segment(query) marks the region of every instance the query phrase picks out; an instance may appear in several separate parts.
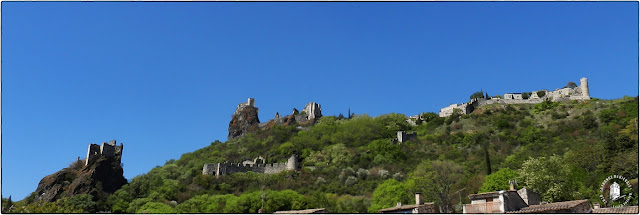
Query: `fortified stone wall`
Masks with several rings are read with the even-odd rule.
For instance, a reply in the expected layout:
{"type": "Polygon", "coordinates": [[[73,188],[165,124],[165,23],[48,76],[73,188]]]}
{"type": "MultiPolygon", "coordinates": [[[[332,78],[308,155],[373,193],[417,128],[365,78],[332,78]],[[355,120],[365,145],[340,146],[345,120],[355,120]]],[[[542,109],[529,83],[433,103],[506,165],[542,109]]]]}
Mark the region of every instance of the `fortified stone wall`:
{"type": "Polygon", "coordinates": [[[297,170],[297,156],[294,155],[289,158],[287,162],[283,163],[277,163],[267,164],[256,162],[261,158],[263,163],[265,161],[261,156],[253,160],[255,161],[245,161],[241,163],[228,163],[204,164],[203,169],[203,174],[208,175],[214,175],[218,177],[222,175],[230,174],[240,172],[249,172],[249,171],[257,173],[273,174],[281,172],[287,170],[297,170]]]}
{"type": "Polygon", "coordinates": [[[439,117],[446,117],[452,115],[455,109],[460,109],[462,114],[469,114],[476,108],[483,105],[494,104],[535,104],[540,103],[546,100],[554,101],[555,102],[569,100],[587,100],[591,99],[588,88],[588,83],[587,78],[580,78],[580,86],[573,88],[567,88],[557,89],[553,91],[542,90],[540,91],[545,91],[545,95],[540,98],[537,94],[538,91],[532,91],[532,95],[527,99],[523,99],[521,93],[508,93],[504,94],[504,99],[493,98],[489,99],[480,98],[472,100],[466,103],[458,104],[451,104],[450,106],[442,108],[439,113],[439,117]]]}

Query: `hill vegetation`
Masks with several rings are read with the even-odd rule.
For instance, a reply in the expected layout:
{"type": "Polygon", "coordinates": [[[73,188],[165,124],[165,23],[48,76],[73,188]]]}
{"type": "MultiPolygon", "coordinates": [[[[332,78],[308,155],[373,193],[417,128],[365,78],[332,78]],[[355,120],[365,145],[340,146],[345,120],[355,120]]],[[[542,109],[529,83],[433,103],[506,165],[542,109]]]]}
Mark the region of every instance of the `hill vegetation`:
{"type": "Polygon", "coordinates": [[[599,201],[600,183],[613,173],[630,179],[634,194],[633,205],[638,205],[638,97],[626,97],[618,100],[592,99],[588,101],[544,102],[539,104],[489,105],[480,107],[468,115],[455,114],[443,119],[434,113],[425,113],[414,127],[409,124],[405,115],[392,113],[375,117],[357,115],[350,118],[327,116],[320,118],[315,125],[299,129],[296,124],[286,126],[278,125],[225,142],[214,141],[211,145],[190,153],[183,154],[178,160],[170,160],[135,178],[104,200],[95,201],[83,195],[67,197],[51,203],[36,202],[31,197],[17,203],[3,198],[2,212],[89,212],[108,211],[116,213],[255,213],[262,208],[264,212],[313,208],[325,208],[332,213],[375,212],[380,209],[395,206],[396,202],[413,205],[413,192],[423,192],[426,202],[435,202],[441,212],[461,212],[461,204],[469,204],[467,194],[508,189],[508,180],[517,179],[519,187],[526,186],[540,193],[544,201],[552,202],[579,199],[589,199],[594,202],[599,201]],[[264,157],[267,163],[284,162],[293,154],[299,155],[301,170],[276,174],[238,173],[218,177],[201,174],[204,163],[238,162],[260,156],[264,157]],[[400,130],[417,132],[418,140],[395,144],[390,141],[400,130]]]}

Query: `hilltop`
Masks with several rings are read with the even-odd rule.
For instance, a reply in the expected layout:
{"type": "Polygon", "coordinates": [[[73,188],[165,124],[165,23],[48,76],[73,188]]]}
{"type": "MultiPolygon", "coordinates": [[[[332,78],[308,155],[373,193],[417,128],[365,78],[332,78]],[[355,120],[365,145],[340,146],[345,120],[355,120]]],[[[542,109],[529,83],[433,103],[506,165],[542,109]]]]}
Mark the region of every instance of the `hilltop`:
{"type": "MultiPolygon", "coordinates": [[[[435,113],[425,113],[416,118],[394,113],[379,116],[357,115],[350,117],[322,116],[309,123],[260,123],[257,118],[247,125],[236,126],[247,130],[230,133],[234,138],[225,142],[215,141],[208,146],[181,156],[132,179],[104,201],[93,202],[99,205],[85,212],[108,211],[119,213],[255,213],[262,208],[264,212],[317,208],[324,208],[333,213],[375,212],[380,209],[395,206],[396,202],[411,203],[414,192],[423,192],[426,202],[435,202],[441,212],[460,211],[458,203],[469,203],[467,194],[507,189],[509,180],[518,178],[518,187],[526,186],[540,193],[544,201],[552,202],[579,199],[599,200],[599,185],[604,178],[617,173],[631,180],[635,196],[631,203],[638,205],[638,96],[612,100],[591,100],[546,101],[536,104],[495,104],[483,105],[464,115],[454,112],[450,116],[442,117],[435,113]],[[288,163],[292,155],[296,155],[298,170],[287,170],[273,174],[240,172],[219,176],[203,174],[204,164],[221,163],[238,163],[260,157],[267,163],[288,163]],[[404,141],[395,140],[399,131],[417,135],[404,141]],[[535,171],[523,167],[534,163],[544,164],[535,171]],[[537,174],[546,174],[543,181],[546,186],[532,178],[537,174]]],[[[64,211],[64,207],[78,207],[71,205],[58,204],[42,210],[64,211]]],[[[14,205],[35,207],[39,203],[26,199],[14,205]]],[[[3,198],[3,212],[7,202],[3,198]]]]}

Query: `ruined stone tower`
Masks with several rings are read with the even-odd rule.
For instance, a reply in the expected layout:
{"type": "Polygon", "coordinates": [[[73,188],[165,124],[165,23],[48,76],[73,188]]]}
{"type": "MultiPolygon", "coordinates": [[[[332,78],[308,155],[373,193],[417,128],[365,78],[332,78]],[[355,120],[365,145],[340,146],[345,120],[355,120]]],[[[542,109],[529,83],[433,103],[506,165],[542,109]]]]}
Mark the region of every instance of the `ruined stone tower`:
{"type": "Polygon", "coordinates": [[[297,162],[297,157],[295,154],[291,156],[288,160],[286,164],[286,170],[296,170],[297,168],[298,163],[297,162]]]}
{"type": "Polygon", "coordinates": [[[588,82],[586,77],[584,77],[580,79],[580,87],[583,98],[587,100],[591,99],[589,92],[588,86],[588,82]]]}
{"type": "Polygon", "coordinates": [[[123,145],[121,142],[119,146],[116,145],[116,140],[112,140],[108,142],[110,143],[104,142],[100,145],[94,144],[93,143],[89,144],[87,156],[85,160],[85,165],[89,165],[89,163],[94,161],[95,160],[100,157],[118,157],[118,158],[122,155],[123,145]]]}
{"type": "Polygon", "coordinates": [[[314,102],[309,102],[311,103],[306,104],[304,110],[307,115],[307,120],[308,120],[321,117],[322,116],[321,111],[321,106],[318,104],[314,102]]]}

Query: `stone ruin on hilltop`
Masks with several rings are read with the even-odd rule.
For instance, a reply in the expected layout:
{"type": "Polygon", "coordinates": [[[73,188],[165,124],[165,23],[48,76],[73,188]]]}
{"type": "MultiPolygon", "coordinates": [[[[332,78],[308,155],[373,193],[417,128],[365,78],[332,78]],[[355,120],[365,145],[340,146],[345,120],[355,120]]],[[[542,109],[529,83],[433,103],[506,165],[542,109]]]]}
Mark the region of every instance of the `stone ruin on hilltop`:
{"type": "Polygon", "coordinates": [[[302,112],[300,112],[294,108],[291,115],[289,115],[282,117],[277,112],[274,118],[265,123],[260,123],[258,116],[258,109],[255,105],[255,98],[248,98],[248,102],[239,104],[236,109],[229,124],[229,129],[228,139],[233,139],[258,130],[267,128],[271,125],[277,124],[288,125],[296,123],[299,125],[315,123],[318,118],[322,117],[320,104],[312,102],[306,104],[302,112]]]}
{"type": "Polygon", "coordinates": [[[116,140],[112,140],[108,142],[110,143],[104,142],[100,145],[95,144],[93,143],[89,144],[86,160],[85,158],[85,166],[86,166],[98,159],[100,157],[114,157],[118,159],[122,159],[121,158],[123,148],[123,144],[121,142],[119,146],[116,145],[116,140]]]}
{"type": "Polygon", "coordinates": [[[580,85],[574,88],[568,88],[557,89],[553,91],[542,90],[538,91],[532,91],[531,95],[528,99],[524,99],[521,93],[508,93],[504,94],[504,98],[502,99],[496,97],[484,98],[477,98],[473,99],[468,102],[460,104],[451,104],[450,106],[442,108],[439,113],[439,117],[446,117],[452,115],[455,109],[459,109],[461,114],[469,114],[476,108],[484,105],[495,104],[537,104],[547,100],[552,101],[579,100],[587,100],[591,99],[588,86],[587,78],[580,78],[580,85]],[[538,96],[538,92],[542,92],[544,92],[542,97],[538,96]]]}

